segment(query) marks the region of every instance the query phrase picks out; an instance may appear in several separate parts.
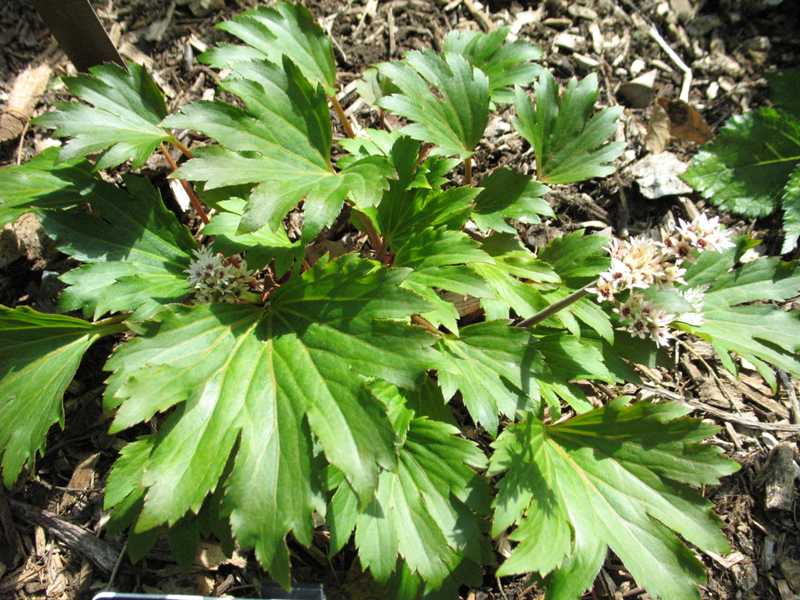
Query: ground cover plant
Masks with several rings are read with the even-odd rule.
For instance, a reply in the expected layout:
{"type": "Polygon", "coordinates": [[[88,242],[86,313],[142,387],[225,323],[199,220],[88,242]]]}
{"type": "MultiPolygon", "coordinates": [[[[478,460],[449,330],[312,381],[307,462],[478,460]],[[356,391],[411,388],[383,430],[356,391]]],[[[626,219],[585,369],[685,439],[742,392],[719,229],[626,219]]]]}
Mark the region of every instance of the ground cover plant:
{"type": "Polygon", "coordinates": [[[480,580],[482,569],[497,566],[497,576],[536,572],[552,598],[576,598],[590,586],[610,548],[651,594],[665,598],[695,598],[704,569],[688,545],[724,554],[727,544],[699,490],[737,468],[704,441],[715,428],[687,417],[688,407],[677,402],[633,402],[623,397],[597,408],[586,400],[580,381],[636,381],[635,363],[653,364],[682,335],[707,339],[730,370],[744,357],[774,385],[775,366],[800,377],[797,316],[768,304],[797,295],[800,285],[795,265],[768,257],[744,264],[739,260],[748,246],[706,215],[681,223],[661,239],[614,240],[577,231],[555,240],[535,255],[517,236],[512,222],[551,217],[545,187],[609,175],[622,146],[613,141],[618,109],[595,110],[597,79],[591,76],[559,88],[552,75],[535,64],[539,51],[499,30],[491,34],[450,34],[441,52],[411,52],[401,61],[377,65],[364,79],[362,97],[408,123],[399,130],[364,130],[334,142],[329,103],[351,133],[335,99],[336,77],[330,43],[304,8],[286,3],[242,15],[222,26],[245,45],[222,45],[203,56],[209,66],[230,72],[219,86],[237,101],[192,103],[169,115],[159,88],[142,68],[104,66],[66,82],[76,100],[39,119],[69,141],[21,166],[0,170],[0,216],[5,223],[33,210],[61,251],[83,264],[63,276],[62,315],[38,313],[28,308],[0,309],[0,443],[4,483],[11,485],[44,448],[47,431],[62,418],[61,398],[88,346],[106,335],[122,340],[109,359],[105,406],[114,416],[111,430],[129,438],[106,484],[111,530],[127,531],[131,557],[142,557],[160,534],[168,535],[180,559],[204,535],[252,549],[269,574],[287,587],[292,583],[287,537],[308,546],[321,522],[330,531],[330,554],[354,543],[362,566],[395,597],[453,597],[455,587],[480,580]],[[493,109],[511,101],[516,109],[515,130],[532,146],[537,178],[498,168],[480,182],[472,180],[473,155],[493,109]],[[155,151],[185,155],[174,177],[193,182],[200,195],[192,200],[203,229],[184,227],[146,178],[116,169],[129,161],[133,172],[155,151]],[[345,249],[330,247],[324,233],[336,227],[355,227],[368,240],[345,249]],[[209,138],[205,145],[189,148],[178,139],[184,129],[209,138]],[[498,560],[490,541],[509,536],[511,556],[498,560]],[[465,309],[454,297],[478,298],[479,310],[465,309]],[[486,435],[464,435],[464,419],[486,435]]]}

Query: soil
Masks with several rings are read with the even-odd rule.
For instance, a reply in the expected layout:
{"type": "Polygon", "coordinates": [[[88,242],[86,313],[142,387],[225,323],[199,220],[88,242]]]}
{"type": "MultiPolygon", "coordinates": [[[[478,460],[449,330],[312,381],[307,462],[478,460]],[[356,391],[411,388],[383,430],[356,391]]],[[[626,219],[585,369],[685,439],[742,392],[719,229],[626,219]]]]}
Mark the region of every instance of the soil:
{"type": "MultiPolygon", "coordinates": [[[[561,79],[598,72],[602,86],[600,105],[623,103],[617,89],[644,71],[656,69],[655,95],[677,100],[684,76],[647,30],[653,24],[670,47],[692,68],[694,78],[689,100],[715,132],[731,116],[766,103],[766,73],[800,63],[800,2],[785,0],[777,6],[764,0],[603,0],[523,2],[500,0],[486,2],[410,0],[365,1],[307,0],[307,4],[334,38],[340,81],[344,88],[369,64],[402,56],[406,50],[437,47],[450,29],[480,29],[485,19],[496,25],[524,23],[517,33],[543,49],[543,63],[561,79]],[[603,45],[596,48],[591,32],[597,25],[603,45]]],[[[66,430],[53,429],[44,458],[11,491],[0,491],[0,598],[87,598],[110,585],[124,591],[259,596],[268,582],[250,552],[227,560],[212,543],[192,568],[177,567],[166,548],[159,548],[136,566],[121,558],[113,575],[98,566],[90,553],[78,551],[57,537],[55,530],[22,517],[19,501],[86,529],[117,554],[126,540],[105,535],[102,505],[103,481],[123,441],[106,435],[108,416],[101,411],[102,366],[114,343],[106,341],[90,350],[65,398],[66,430]]],[[[726,557],[702,555],[710,579],[700,592],[704,599],[790,599],[800,594],[800,545],[797,500],[789,510],[768,510],[765,494],[770,448],[786,440],[796,453],[796,435],[771,429],[771,425],[792,415],[785,389],[773,393],[754,372],[745,368],[738,380],[727,376],[708,348],[696,343],[692,354],[683,353],[675,370],[647,372],[647,379],[676,394],[699,399],[716,409],[715,414],[696,413],[721,425],[714,442],[744,467],[708,493],[734,551],[726,557]],[[741,425],[742,418],[754,418],[759,427],[741,425]]],[[[128,59],[145,61],[167,93],[172,108],[203,96],[214,84],[215,74],[197,62],[198,48],[226,37],[212,26],[226,17],[259,3],[255,0],[228,0],[224,7],[202,15],[193,14],[186,2],[178,3],[162,37],[147,38],[150,27],[170,14],[170,3],[157,0],[106,0],[94,3],[103,23],[128,59]]],[[[695,195],[646,200],[626,168],[648,154],[644,142],[652,108],[626,108],[619,134],[628,144],[617,176],[552,190],[549,199],[559,217],[545,224],[520,231],[534,247],[559,232],[584,227],[636,234],[684,214],[686,204],[715,212],[695,195]]],[[[57,275],[74,266],[37,233],[35,222],[22,229],[6,228],[0,236],[0,301],[52,311],[59,288],[57,275]]],[[[0,7],[0,101],[5,101],[16,75],[55,49],[42,21],[26,0],[6,0],[0,7]]],[[[292,543],[296,581],[323,584],[329,598],[377,598],[380,594],[359,570],[352,545],[329,561],[325,555],[325,531],[319,530],[319,544],[309,550],[292,543]]],[[[476,178],[503,164],[530,173],[532,167],[527,145],[508,133],[509,112],[494,118],[476,160],[476,178]]],[[[533,579],[524,577],[497,579],[488,567],[480,589],[463,589],[460,597],[471,600],[539,598],[542,592],[533,579]]],[[[648,599],[614,556],[610,556],[587,599],[648,599]]],[[[0,144],[0,166],[29,158],[49,144],[46,132],[32,127],[21,138],[0,144]]],[[[752,222],[721,214],[725,224],[761,239],[766,253],[779,253],[779,222],[774,217],[752,222]]],[[[686,162],[698,151],[696,143],[672,139],[667,149],[686,162]]],[[[36,108],[36,115],[49,109],[62,91],[55,78],[36,108]]],[[[364,105],[352,114],[363,125],[377,125],[377,116],[364,105]]],[[[64,59],[56,61],[56,76],[73,70],[64,59]]],[[[162,176],[166,166],[155,161],[148,167],[162,176]]],[[[341,99],[346,108],[357,100],[354,93],[341,99]]],[[[626,393],[647,394],[645,389],[625,389],[626,393]]]]}

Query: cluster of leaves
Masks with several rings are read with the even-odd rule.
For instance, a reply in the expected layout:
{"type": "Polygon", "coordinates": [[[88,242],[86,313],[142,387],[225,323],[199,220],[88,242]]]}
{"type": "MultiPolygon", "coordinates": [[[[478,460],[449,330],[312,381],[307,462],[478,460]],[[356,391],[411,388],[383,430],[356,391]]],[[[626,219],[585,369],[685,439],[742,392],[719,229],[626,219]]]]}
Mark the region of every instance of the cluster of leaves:
{"type": "MultiPolygon", "coordinates": [[[[703,567],[684,543],[720,553],[727,547],[709,507],[697,490],[737,468],[703,440],[715,432],[677,403],[631,403],[626,397],[602,407],[591,406],[578,383],[637,381],[631,362],[655,361],[655,346],[615,331],[616,320],[583,293],[607,266],[606,238],[577,231],[554,240],[536,254],[519,240],[513,222],[535,223],[553,214],[544,197],[547,187],[609,174],[622,145],[608,141],[616,129],[617,109],[595,110],[597,78],[570,82],[562,92],[550,74],[535,64],[539,50],[522,41],[507,42],[508,32],[449,34],[442,53],[410,52],[402,61],[378,65],[364,77],[363,98],[407,122],[399,131],[364,130],[357,137],[335,141],[328,103],[337,88],[332,46],[304,7],[282,2],[276,8],[251,10],[220,26],[244,43],[211,49],[201,60],[231,73],[219,86],[241,102],[194,102],[169,115],[161,93],[143,68],[104,66],[66,82],[80,102],[69,102],[39,120],[70,141],[20,166],[0,170],[0,223],[34,211],[61,251],[82,264],[63,275],[62,311],[82,310],[85,319],[0,307],[0,452],[6,486],[44,449],[48,428],[63,421],[62,397],[86,349],[98,338],[128,332],[108,361],[104,407],[113,418],[110,430],[128,439],[107,480],[105,503],[112,531],[127,531],[129,554],[140,558],[164,532],[182,560],[206,534],[254,551],[258,560],[283,586],[291,586],[289,539],[310,546],[315,522],[324,521],[330,532],[330,553],[354,543],[362,566],[396,598],[452,597],[461,583],[479,584],[483,567],[496,561],[489,541],[509,532],[515,547],[497,574],[538,573],[552,598],[576,598],[590,586],[610,547],[652,594],[665,598],[696,598],[703,567]],[[129,161],[139,167],[160,144],[182,147],[173,128],[191,129],[212,141],[191,151],[173,176],[196,182],[214,215],[202,233],[227,259],[249,262],[257,301],[207,305],[193,300],[186,274],[200,245],[147,180],[132,174],[113,184],[96,172],[129,161]],[[454,184],[454,169],[472,159],[493,109],[514,102],[515,127],[535,151],[536,177],[498,168],[476,186],[454,184]],[[328,233],[349,222],[370,240],[363,247],[324,255],[328,233]],[[457,416],[479,425],[492,449],[464,435],[457,416]],[[285,223],[288,214],[302,215],[302,233],[290,237],[285,223]],[[467,297],[480,308],[466,314],[457,300],[467,297]],[[535,81],[533,101],[524,89],[535,81]]],[[[768,375],[773,365],[797,373],[797,316],[753,300],[782,300],[800,291],[794,266],[771,259],[734,271],[738,254],[705,253],[692,267],[691,286],[711,285],[705,323],[687,331],[710,341],[732,366],[731,351],[748,359],[768,375]]]]}
{"type": "Polygon", "coordinates": [[[684,179],[713,203],[730,212],[749,217],[761,217],[769,215],[781,207],[783,214],[784,240],[781,253],[791,252],[797,245],[800,234],[800,106],[795,88],[800,82],[800,68],[773,74],[770,78],[770,95],[774,106],[761,108],[730,119],[716,138],[702,148],[684,175],[684,179]]]}

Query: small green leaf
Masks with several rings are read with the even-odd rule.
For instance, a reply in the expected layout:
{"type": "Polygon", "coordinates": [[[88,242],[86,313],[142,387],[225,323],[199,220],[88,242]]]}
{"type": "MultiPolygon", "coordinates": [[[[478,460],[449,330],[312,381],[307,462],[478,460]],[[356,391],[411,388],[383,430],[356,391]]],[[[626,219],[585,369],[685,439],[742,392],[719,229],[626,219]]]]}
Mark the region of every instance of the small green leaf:
{"type": "Polygon", "coordinates": [[[105,313],[136,309],[147,303],[165,303],[181,299],[189,292],[189,285],[185,271],[188,267],[196,244],[189,232],[163,204],[159,192],[145,179],[129,175],[125,180],[127,190],[99,181],[94,185],[93,194],[87,198],[88,210],[82,205],[68,210],[46,211],[41,219],[44,230],[55,239],[60,251],[86,264],[64,274],[60,279],[69,285],[60,299],[63,310],[83,310],[85,315],[96,319],[105,313]]]}
{"type": "Polygon", "coordinates": [[[522,223],[535,224],[540,222],[540,216],[553,217],[554,213],[543,195],[550,190],[530,177],[506,168],[500,168],[480,183],[482,190],[476,199],[472,219],[480,229],[516,234],[515,228],[507,223],[505,219],[512,219],[522,223]]]}
{"type": "Polygon", "coordinates": [[[108,325],[94,324],[71,317],[41,313],[24,306],[13,309],[0,305],[0,452],[4,485],[11,487],[25,464],[33,461],[37,453],[43,454],[48,430],[57,421],[63,429],[64,421],[62,400],[65,391],[75,374],[85,351],[100,337],[122,331],[124,327],[117,324],[108,325]]]}
{"type": "Polygon", "coordinates": [[[63,161],[103,152],[95,166],[97,170],[112,168],[130,159],[134,168],[142,166],[160,143],[171,139],[171,134],[159,125],[168,112],[161,90],[143,67],[129,62],[127,69],[113,63],[92,67],[89,74],[63,79],[70,93],[87,103],[59,103],[56,111],[47,113],[36,119],[34,123],[53,129],[56,137],[71,138],[61,150],[59,158],[63,161]]]}
{"type": "Polygon", "coordinates": [[[313,84],[321,84],[328,96],[336,92],[336,68],[330,39],[319,26],[308,9],[300,4],[281,1],[274,8],[259,8],[245,12],[228,21],[220,23],[217,27],[235,36],[246,43],[248,47],[230,47],[222,54],[212,51],[206,55],[205,61],[220,68],[230,67],[232,63],[252,60],[259,56],[279,65],[284,55],[298,66],[304,77],[313,84]]]}
{"type": "Polygon", "coordinates": [[[417,140],[432,143],[440,147],[444,153],[464,159],[470,157],[481,139],[488,120],[489,96],[489,83],[485,74],[472,66],[461,55],[449,54],[443,58],[430,51],[413,51],[408,53],[402,62],[381,63],[378,67],[380,72],[402,91],[380,98],[379,106],[412,122],[400,131],[417,140]]]}
{"type": "Polygon", "coordinates": [[[534,62],[541,58],[542,54],[539,48],[522,40],[505,43],[510,31],[508,27],[502,27],[488,33],[460,30],[454,30],[448,33],[444,40],[443,51],[462,55],[474,66],[486,74],[489,80],[489,88],[492,101],[500,103],[510,103],[514,101],[513,86],[528,86],[543,69],[534,62]]]}
{"type": "Polygon", "coordinates": [[[681,323],[682,328],[709,341],[728,370],[735,373],[737,368],[730,356],[732,352],[753,363],[774,388],[775,376],[768,364],[800,377],[800,361],[796,358],[800,346],[800,317],[797,311],[786,311],[768,304],[751,304],[768,300],[783,302],[800,293],[800,274],[795,264],[781,262],[778,258],[764,257],[735,269],[735,248],[725,253],[704,252],[688,269],[685,277],[688,289],[707,286],[703,311],[704,322],[699,327],[681,323]]]}
{"type": "Polygon", "coordinates": [[[752,217],[766,216],[774,211],[778,204],[781,193],[791,173],[800,163],[800,121],[786,113],[770,108],[763,108],[730,118],[715,139],[703,146],[682,178],[715,205],[736,214],[752,217]]]}
{"type": "Polygon", "coordinates": [[[515,103],[517,115],[513,123],[515,128],[534,148],[538,178],[545,183],[566,184],[609,175],[614,172],[613,162],[624,150],[624,142],[607,142],[615,133],[618,119],[622,112],[620,107],[605,108],[594,115],[594,107],[598,94],[597,75],[591,74],[579,82],[575,79],[570,80],[565,90],[559,95],[558,86],[550,72],[545,70],[540,75],[535,90],[535,109],[528,96],[522,89],[517,89],[515,103]]]}
{"type": "Polygon", "coordinates": [[[690,409],[676,403],[627,405],[623,398],[609,405],[549,426],[531,416],[503,432],[494,444],[489,475],[503,474],[494,504],[493,536],[516,524],[510,538],[519,543],[497,572],[500,577],[535,570],[543,574],[551,598],[576,598],[591,585],[609,547],[652,596],[679,600],[700,598],[696,586],[705,580],[704,567],[680,539],[684,539],[701,549],[725,554],[729,547],[709,504],[692,488],[718,483],[719,478],[737,470],[738,465],[723,457],[719,448],[700,443],[715,432],[716,428],[685,416],[690,409]]]}
{"type": "Polygon", "coordinates": [[[797,245],[800,234],[800,167],[797,167],[791,174],[783,192],[782,203],[784,216],[783,217],[784,241],[782,246],[781,253],[784,254],[791,252],[797,245]]]}
{"type": "Polygon", "coordinates": [[[92,175],[89,163],[79,160],[60,163],[58,159],[59,149],[49,148],[26,163],[0,168],[0,226],[12,222],[25,213],[48,209],[64,208],[84,202],[89,198],[96,185],[104,185],[92,175]]]}

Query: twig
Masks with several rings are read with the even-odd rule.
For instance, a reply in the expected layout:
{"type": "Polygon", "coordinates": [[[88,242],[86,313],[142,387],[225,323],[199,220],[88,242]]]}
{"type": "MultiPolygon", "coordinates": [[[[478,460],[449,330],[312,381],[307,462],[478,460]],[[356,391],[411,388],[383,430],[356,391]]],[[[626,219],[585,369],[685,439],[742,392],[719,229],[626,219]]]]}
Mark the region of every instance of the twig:
{"type": "Polygon", "coordinates": [[[26,120],[21,133],[20,134],[20,139],[17,150],[16,157],[16,164],[19,165],[22,163],[22,156],[24,147],[24,143],[25,137],[30,126],[30,119],[26,119],[26,120]]]}
{"type": "Polygon", "coordinates": [[[692,407],[701,409],[711,415],[730,422],[753,429],[764,431],[773,431],[790,432],[795,433],[800,432],[800,425],[779,423],[766,423],[758,421],[751,421],[743,417],[738,416],[708,404],[701,401],[692,399],[687,404],[692,407]]]}
{"type": "Polygon", "coordinates": [[[107,583],[105,589],[107,590],[111,590],[121,565],[122,560],[127,549],[128,541],[127,538],[123,545],[115,562],[107,583]]]}
{"type": "Polygon", "coordinates": [[[333,107],[347,137],[352,138],[356,137],[350,121],[346,115],[343,108],[335,94],[330,96],[333,107]]]}
{"type": "Polygon", "coordinates": [[[73,550],[86,557],[101,570],[106,573],[112,572],[119,555],[118,548],[114,545],[98,538],[90,531],[80,526],[64,520],[50,512],[28,504],[14,500],[9,500],[12,511],[25,521],[44,527],[56,538],[73,550]]]}
{"type": "Polygon", "coordinates": [[[797,395],[790,377],[785,371],[779,369],[777,372],[781,382],[781,384],[784,388],[787,394],[790,403],[791,411],[791,419],[793,424],[800,425],[800,404],[798,401],[797,395]]]}
{"type": "Polygon", "coordinates": [[[684,74],[680,95],[680,99],[685,102],[688,102],[689,96],[689,91],[692,83],[693,77],[692,71],[669,45],[660,34],[655,26],[651,25],[648,31],[649,36],[654,39],[674,63],[684,74]]]}
{"type": "MultiPolygon", "coordinates": [[[[202,205],[201,201],[187,181],[180,179],[180,183],[186,192],[194,209],[200,217],[204,224],[209,223],[209,218],[202,205]]],[[[160,146],[161,152],[174,174],[178,169],[178,165],[169,153],[169,151],[163,143],[160,146]]]]}
{"type": "Polygon", "coordinates": [[[716,383],[718,388],[729,404],[737,413],[741,413],[739,406],[728,393],[721,379],[716,372],[702,356],[691,346],[687,343],[681,340],[677,340],[677,343],[682,346],[694,357],[701,362],[716,383]]]}
{"type": "Polygon", "coordinates": [[[472,185],[472,157],[467,157],[464,161],[464,180],[463,185],[472,185]]]}
{"type": "Polygon", "coordinates": [[[588,284],[564,298],[550,305],[541,311],[515,325],[518,327],[530,327],[543,321],[570,305],[576,302],[586,295],[588,288],[595,282],[588,284]]]}
{"type": "Polygon", "coordinates": [[[476,19],[483,30],[489,32],[494,29],[494,25],[489,16],[483,11],[477,7],[473,0],[463,0],[463,4],[474,18],[476,19]]]}

